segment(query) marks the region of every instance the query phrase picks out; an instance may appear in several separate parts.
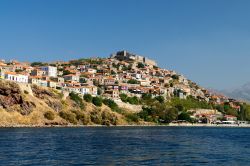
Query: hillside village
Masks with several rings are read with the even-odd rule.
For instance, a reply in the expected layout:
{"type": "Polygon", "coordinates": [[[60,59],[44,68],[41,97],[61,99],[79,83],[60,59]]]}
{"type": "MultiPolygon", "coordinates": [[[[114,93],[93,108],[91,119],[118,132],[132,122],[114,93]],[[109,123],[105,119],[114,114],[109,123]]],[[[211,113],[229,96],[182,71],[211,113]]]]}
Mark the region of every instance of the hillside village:
{"type": "MultiPolygon", "coordinates": [[[[47,63],[39,62],[35,62],[31,63],[27,62],[21,62],[14,60],[7,62],[3,60],[0,63],[0,77],[1,79],[15,82],[19,84],[29,84],[56,89],[66,95],[73,92],[83,97],[85,94],[89,94],[93,96],[100,96],[104,98],[108,98],[118,102],[122,101],[122,95],[140,98],[145,94],[149,94],[153,97],[162,96],[166,100],[173,98],[186,99],[191,96],[193,98],[199,101],[203,101],[215,105],[224,105],[224,103],[228,103],[233,108],[240,111],[239,101],[234,100],[222,95],[217,95],[206,90],[182,75],[170,70],[162,69],[158,67],[155,61],[145,57],[125,51],[120,51],[113,54],[108,58],[94,58],[71,60],[67,62],[61,61],[47,63]]],[[[217,115],[221,116],[218,111],[212,112],[207,111],[203,112],[196,112],[195,116],[200,118],[206,116],[210,119],[214,119],[217,115]]],[[[237,117],[230,115],[224,115],[234,120],[237,117]]]]}

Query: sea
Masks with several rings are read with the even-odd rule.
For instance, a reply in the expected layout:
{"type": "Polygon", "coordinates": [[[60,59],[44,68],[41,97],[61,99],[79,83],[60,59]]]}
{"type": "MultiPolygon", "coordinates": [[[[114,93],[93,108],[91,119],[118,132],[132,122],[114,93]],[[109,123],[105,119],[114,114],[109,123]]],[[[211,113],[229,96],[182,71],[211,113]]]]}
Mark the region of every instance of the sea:
{"type": "Polygon", "coordinates": [[[0,128],[0,166],[42,166],[95,165],[107,166],[120,165],[130,166],[132,165],[173,166],[178,165],[182,166],[219,165],[219,166],[226,165],[250,165],[250,128],[210,127],[158,127],[71,127],[65,128],[61,127],[57,128],[0,128]]]}

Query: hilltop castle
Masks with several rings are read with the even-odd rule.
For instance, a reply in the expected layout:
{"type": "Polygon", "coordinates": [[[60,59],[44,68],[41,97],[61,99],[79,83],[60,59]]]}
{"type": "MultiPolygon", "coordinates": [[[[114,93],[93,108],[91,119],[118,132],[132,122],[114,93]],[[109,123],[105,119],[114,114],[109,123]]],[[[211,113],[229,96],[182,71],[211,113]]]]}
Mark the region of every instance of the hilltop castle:
{"type": "Polygon", "coordinates": [[[157,65],[156,61],[150,59],[146,57],[131,53],[128,52],[124,50],[123,51],[119,51],[116,53],[111,55],[110,57],[113,58],[117,59],[121,61],[134,61],[144,63],[148,65],[157,66],[157,65]]]}

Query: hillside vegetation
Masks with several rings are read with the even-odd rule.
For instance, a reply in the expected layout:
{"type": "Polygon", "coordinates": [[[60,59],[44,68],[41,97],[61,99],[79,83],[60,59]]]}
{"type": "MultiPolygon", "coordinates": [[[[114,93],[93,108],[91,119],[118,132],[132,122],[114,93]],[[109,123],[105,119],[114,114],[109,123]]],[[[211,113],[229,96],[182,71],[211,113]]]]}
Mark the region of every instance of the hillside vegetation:
{"type": "MultiPolygon", "coordinates": [[[[127,110],[118,111],[114,111],[111,109],[117,109],[111,103],[105,100],[104,101],[107,105],[103,104],[102,99],[100,102],[98,98],[93,100],[96,105],[91,102],[87,102],[81,98],[76,94],[71,93],[64,101],[63,96],[59,91],[49,88],[40,87],[33,85],[31,87],[33,94],[29,94],[26,90],[22,90],[19,85],[13,82],[8,81],[0,80],[0,125],[4,126],[27,125],[95,125],[120,125],[133,124],[133,121],[129,120],[129,116],[127,116],[127,110]]],[[[136,123],[141,123],[137,121],[136,123]]]]}
{"type": "Polygon", "coordinates": [[[224,106],[216,105],[189,97],[186,99],[172,98],[166,101],[163,97],[159,96],[154,98],[149,94],[145,94],[140,98],[130,98],[124,95],[120,95],[124,103],[141,106],[142,110],[138,111],[121,108],[111,99],[109,99],[98,97],[93,97],[90,95],[85,95],[81,97],[74,93],[70,93],[65,99],[64,95],[59,91],[51,88],[40,87],[35,85],[26,85],[30,87],[30,91],[14,82],[0,80],[0,126],[35,125],[41,126],[48,125],[127,125],[142,125],[163,124],[167,124],[175,120],[186,120],[190,122],[194,122],[194,119],[190,118],[191,114],[187,110],[192,109],[200,108],[207,109],[216,109],[223,113],[234,115],[243,120],[250,120],[250,106],[246,105],[241,105],[241,112],[238,112],[225,103],[224,106]]]}

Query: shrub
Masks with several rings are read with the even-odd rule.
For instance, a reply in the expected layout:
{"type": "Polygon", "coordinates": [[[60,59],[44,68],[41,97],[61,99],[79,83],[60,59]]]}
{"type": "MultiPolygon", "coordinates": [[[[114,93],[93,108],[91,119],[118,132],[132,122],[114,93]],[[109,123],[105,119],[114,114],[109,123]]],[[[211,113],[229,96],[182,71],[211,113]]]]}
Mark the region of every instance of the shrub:
{"type": "Polygon", "coordinates": [[[55,116],[53,112],[49,111],[48,111],[44,113],[44,117],[49,120],[54,120],[55,116]]]}
{"type": "Polygon", "coordinates": [[[121,99],[123,102],[127,102],[127,97],[129,97],[125,94],[121,94],[119,95],[121,99]]]}
{"type": "Polygon", "coordinates": [[[172,78],[175,80],[179,80],[179,76],[177,75],[172,75],[172,78]]]}
{"type": "Polygon", "coordinates": [[[67,112],[61,111],[59,114],[60,117],[73,124],[77,124],[77,122],[75,114],[71,113],[72,112],[67,112]]]}
{"type": "Polygon", "coordinates": [[[104,99],[103,102],[105,105],[109,106],[112,110],[117,108],[119,106],[113,101],[115,100],[109,99],[104,99]]]}
{"type": "Polygon", "coordinates": [[[184,120],[190,122],[194,121],[191,119],[193,118],[191,118],[189,113],[187,112],[182,112],[182,113],[178,115],[178,120],[184,120]]]}
{"type": "Polygon", "coordinates": [[[116,125],[117,123],[117,119],[116,115],[107,111],[103,111],[101,115],[102,117],[102,125],[108,125],[108,126],[112,124],[112,125],[116,125]]]}
{"type": "Polygon", "coordinates": [[[66,75],[73,74],[68,70],[63,70],[63,76],[66,75]]]}
{"type": "Polygon", "coordinates": [[[139,116],[137,114],[131,113],[126,114],[125,116],[127,120],[127,121],[132,122],[138,122],[139,120],[139,116]]]}
{"type": "Polygon", "coordinates": [[[129,97],[127,98],[127,102],[131,103],[129,104],[134,104],[135,105],[139,104],[139,99],[135,96],[133,97],[129,97]]]}
{"type": "Polygon", "coordinates": [[[137,66],[139,68],[144,68],[145,66],[143,63],[139,62],[137,66]]]}
{"type": "Polygon", "coordinates": [[[102,89],[98,87],[97,90],[97,94],[100,95],[103,93],[102,89]]]}
{"type": "Polygon", "coordinates": [[[102,106],[102,98],[98,97],[94,97],[92,100],[92,103],[96,106],[102,106]]]}
{"type": "Polygon", "coordinates": [[[163,96],[156,96],[155,99],[161,103],[164,103],[165,100],[163,96]]]}
{"type": "Polygon", "coordinates": [[[139,81],[138,81],[134,79],[131,79],[126,82],[129,84],[139,84],[139,81]]]}
{"type": "Polygon", "coordinates": [[[92,102],[93,97],[89,94],[85,94],[84,96],[84,100],[87,102],[92,102]]]}
{"type": "Polygon", "coordinates": [[[123,114],[124,112],[124,110],[122,108],[118,107],[115,108],[111,110],[120,114],[123,114]]]}
{"type": "Polygon", "coordinates": [[[152,98],[152,94],[148,93],[144,93],[146,94],[142,94],[142,99],[145,100],[151,100],[152,98]]]}
{"type": "Polygon", "coordinates": [[[117,73],[113,70],[111,70],[111,74],[114,75],[117,73]]]}
{"type": "Polygon", "coordinates": [[[26,90],[24,90],[25,95],[26,94],[28,94],[30,93],[26,90]]]}
{"type": "Polygon", "coordinates": [[[101,124],[102,122],[102,117],[99,110],[93,110],[95,111],[91,112],[90,117],[92,122],[96,124],[101,124]]]}
{"type": "Polygon", "coordinates": [[[31,63],[31,65],[32,67],[37,66],[41,66],[45,65],[41,62],[35,62],[31,63]]]}
{"type": "Polygon", "coordinates": [[[71,111],[76,115],[76,119],[82,123],[83,125],[87,125],[90,121],[90,119],[88,115],[87,115],[83,112],[75,110],[71,111]]]}
{"type": "Polygon", "coordinates": [[[73,92],[72,91],[69,95],[71,99],[72,100],[82,109],[86,108],[85,107],[81,97],[77,96],[79,95],[73,92]]]}
{"type": "Polygon", "coordinates": [[[178,110],[177,109],[173,107],[169,107],[164,104],[160,103],[156,103],[156,104],[150,107],[143,107],[143,109],[142,111],[138,113],[138,116],[146,121],[157,122],[165,123],[169,123],[177,118],[178,114],[178,110]]]}

